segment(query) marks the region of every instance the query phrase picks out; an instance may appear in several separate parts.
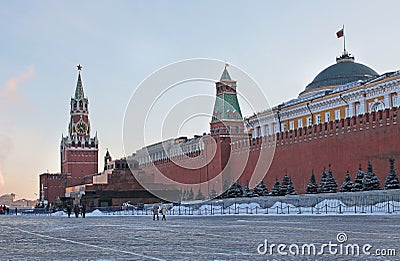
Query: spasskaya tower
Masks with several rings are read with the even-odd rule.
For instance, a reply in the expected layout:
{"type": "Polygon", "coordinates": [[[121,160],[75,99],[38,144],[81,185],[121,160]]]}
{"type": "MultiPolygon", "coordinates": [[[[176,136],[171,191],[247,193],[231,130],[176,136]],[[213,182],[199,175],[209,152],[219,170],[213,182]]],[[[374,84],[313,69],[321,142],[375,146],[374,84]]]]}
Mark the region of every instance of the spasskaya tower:
{"type": "Polygon", "coordinates": [[[74,185],[82,183],[84,176],[98,173],[98,143],[97,134],[93,137],[91,137],[91,128],[89,118],[89,102],[84,93],[81,76],[82,65],[78,65],[78,78],[74,97],[71,98],[70,107],[70,121],[68,127],[68,135],[66,136],[62,135],[60,147],[61,157],[61,173],[66,173],[70,174],[71,179],[68,185],[74,185]]]}

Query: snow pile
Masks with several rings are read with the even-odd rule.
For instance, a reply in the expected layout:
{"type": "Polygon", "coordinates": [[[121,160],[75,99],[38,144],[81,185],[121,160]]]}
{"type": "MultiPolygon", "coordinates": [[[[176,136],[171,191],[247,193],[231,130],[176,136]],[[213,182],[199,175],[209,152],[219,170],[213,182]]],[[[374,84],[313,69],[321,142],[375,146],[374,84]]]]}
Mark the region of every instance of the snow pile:
{"type": "Polygon", "coordinates": [[[278,201],[274,203],[270,208],[271,209],[277,209],[275,208],[283,209],[287,209],[288,207],[291,208],[297,208],[294,205],[283,202],[280,202],[278,201]]]}
{"type": "Polygon", "coordinates": [[[340,206],[338,205],[346,206],[341,200],[335,199],[324,199],[324,200],[320,202],[315,205],[315,208],[323,208],[327,206],[331,208],[337,208],[340,206]]]}
{"type": "Polygon", "coordinates": [[[386,201],[388,202],[383,202],[375,204],[374,207],[380,208],[385,207],[387,207],[389,205],[391,207],[393,206],[397,208],[400,207],[400,202],[394,201],[386,201]]]}
{"type": "Polygon", "coordinates": [[[64,212],[62,211],[58,211],[53,213],[52,212],[51,216],[63,216],[64,214],[64,212]]]}
{"type": "Polygon", "coordinates": [[[97,209],[93,211],[94,212],[88,213],[85,215],[87,216],[104,216],[104,214],[99,210],[97,209]]]}

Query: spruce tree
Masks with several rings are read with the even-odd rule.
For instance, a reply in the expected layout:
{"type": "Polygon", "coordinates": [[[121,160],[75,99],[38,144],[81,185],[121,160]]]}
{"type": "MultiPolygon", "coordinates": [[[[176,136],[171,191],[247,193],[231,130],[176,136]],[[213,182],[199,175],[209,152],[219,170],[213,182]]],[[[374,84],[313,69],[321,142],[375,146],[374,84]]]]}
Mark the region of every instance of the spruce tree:
{"type": "Polygon", "coordinates": [[[260,183],[259,183],[254,187],[253,192],[253,193],[258,195],[259,196],[267,196],[269,194],[268,189],[265,185],[264,181],[262,180],[261,179],[260,183]]]}
{"type": "Polygon", "coordinates": [[[321,178],[318,192],[320,193],[324,193],[329,192],[329,190],[327,186],[328,181],[328,177],[324,167],[324,170],[323,170],[321,178]]]}
{"type": "Polygon", "coordinates": [[[250,190],[248,185],[246,185],[243,189],[243,197],[251,197],[252,195],[251,191],[250,190]]]}
{"type": "Polygon", "coordinates": [[[199,189],[195,199],[198,200],[204,200],[205,198],[200,189],[199,187],[199,189]]]}
{"type": "Polygon", "coordinates": [[[190,188],[190,190],[187,196],[187,200],[189,201],[194,199],[194,193],[192,188],[190,188]]]}
{"type": "Polygon", "coordinates": [[[286,195],[287,193],[288,188],[290,179],[288,175],[286,173],[285,176],[283,178],[280,188],[280,194],[282,195],[286,195]]]}
{"type": "Polygon", "coordinates": [[[330,165],[329,164],[329,169],[327,177],[326,190],[326,192],[331,193],[336,193],[338,186],[338,185],[334,177],[333,178],[333,173],[330,165]]]}
{"type": "Polygon", "coordinates": [[[294,195],[298,194],[296,192],[291,178],[289,176],[289,182],[287,188],[286,195],[294,195]]]}
{"type": "Polygon", "coordinates": [[[276,181],[274,185],[271,190],[271,195],[274,196],[278,196],[282,195],[281,192],[281,188],[280,183],[277,177],[276,176],[276,181]]]}
{"type": "Polygon", "coordinates": [[[188,191],[186,187],[185,190],[183,192],[182,196],[182,200],[187,200],[188,195],[188,191]]]}
{"type": "Polygon", "coordinates": [[[387,189],[400,189],[400,185],[399,180],[396,173],[394,169],[394,161],[396,161],[392,158],[389,159],[390,165],[390,170],[387,177],[386,176],[384,188],[387,189]]]}
{"type": "Polygon", "coordinates": [[[239,182],[235,182],[227,191],[227,197],[231,198],[240,197],[243,195],[243,192],[241,184],[239,182]]]}
{"type": "Polygon", "coordinates": [[[307,186],[306,191],[307,194],[313,194],[318,193],[318,185],[315,178],[314,172],[312,169],[312,174],[310,180],[310,181],[307,186]]]}
{"type": "Polygon", "coordinates": [[[342,184],[341,189],[340,191],[343,192],[349,192],[353,191],[354,185],[351,180],[350,176],[349,171],[347,171],[346,176],[342,184]]]}
{"type": "Polygon", "coordinates": [[[372,165],[369,161],[368,163],[368,167],[367,171],[364,176],[363,181],[363,189],[364,191],[373,190],[379,190],[380,188],[380,183],[376,175],[373,171],[372,165]]]}
{"type": "Polygon", "coordinates": [[[362,191],[363,189],[363,179],[365,174],[362,170],[361,164],[360,163],[359,168],[355,177],[353,188],[352,192],[353,191],[357,192],[358,191],[362,191]]]}

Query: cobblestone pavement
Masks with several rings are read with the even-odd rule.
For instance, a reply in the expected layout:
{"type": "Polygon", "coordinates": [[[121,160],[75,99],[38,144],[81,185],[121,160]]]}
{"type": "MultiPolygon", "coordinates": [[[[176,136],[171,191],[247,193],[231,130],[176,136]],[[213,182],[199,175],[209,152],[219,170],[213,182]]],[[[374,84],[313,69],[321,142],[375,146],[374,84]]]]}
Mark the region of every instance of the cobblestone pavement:
{"type": "MultiPolygon", "coordinates": [[[[0,260],[20,259],[39,260],[283,260],[340,260],[361,259],[400,260],[400,215],[319,216],[252,216],[246,215],[224,216],[169,216],[167,221],[153,221],[150,216],[125,216],[80,218],[19,216],[0,216],[0,260]],[[339,245],[336,237],[339,232],[346,232],[347,240],[342,243],[342,254],[347,244],[356,244],[360,246],[360,256],[331,255],[326,247],[322,256],[305,255],[300,257],[289,253],[289,246],[294,244],[301,247],[305,244],[316,244],[318,253],[322,244],[335,243],[339,245]],[[369,244],[373,247],[368,251],[374,254],[377,249],[388,251],[392,249],[396,249],[396,256],[385,257],[369,256],[362,254],[361,246],[369,244]],[[269,242],[268,251],[272,244],[286,244],[287,246],[283,251],[287,256],[279,255],[276,247],[266,254],[260,255],[257,250],[258,245],[265,243],[265,239],[269,242]]],[[[296,249],[293,245],[291,249],[295,253],[296,249]]],[[[266,249],[261,245],[260,252],[266,249]]],[[[351,247],[348,253],[351,254],[351,247]]]]}

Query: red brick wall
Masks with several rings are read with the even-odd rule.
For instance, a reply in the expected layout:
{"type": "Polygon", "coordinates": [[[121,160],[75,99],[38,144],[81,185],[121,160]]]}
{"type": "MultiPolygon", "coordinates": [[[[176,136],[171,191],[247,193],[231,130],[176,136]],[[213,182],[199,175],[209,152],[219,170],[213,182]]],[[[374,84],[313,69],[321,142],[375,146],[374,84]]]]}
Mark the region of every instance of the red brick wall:
{"type": "Polygon", "coordinates": [[[55,201],[54,200],[58,197],[64,197],[65,195],[65,191],[66,185],[68,181],[66,181],[70,178],[69,174],[53,174],[45,173],[40,175],[39,194],[38,193],[40,201],[42,198],[42,185],[43,183],[44,199],[49,201],[50,203],[55,201]]]}
{"type": "MultiPolygon", "coordinates": [[[[291,178],[298,193],[304,193],[313,168],[318,182],[324,167],[328,170],[328,166],[330,163],[335,179],[340,187],[348,169],[353,180],[359,165],[366,171],[368,160],[372,163],[374,171],[377,175],[382,186],[389,170],[389,158],[393,157],[398,160],[396,166],[400,160],[400,127],[397,123],[397,111],[394,109],[368,114],[361,116],[302,129],[302,136],[299,135],[299,131],[285,132],[276,136],[276,151],[270,168],[264,179],[269,189],[274,185],[276,176],[281,181],[286,172],[291,178]]],[[[250,162],[249,166],[243,174],[240,181],[244,182],[251,177],[251,167],[254,163],[250,162]]],[[[269,138],[260,138],[257,145],[252,146],[252,149],[267,146],[269,138]]],[[[259,150],[252,152],[251,158],[256,158],[259,150]]],[[[275,137],[269,137],[272,141],[275,137]]]]}
{"type": "Polygon", "coordinates": [[[69,186],[77,185],[82,183],[82,177],[93,174],[98,173],[98,153],[97,149],[95,150],[68,150],[66,153],[66,160],[62,164],[62,173],[71,173],[71,178],[69,186]]]}
{"type": "MultiPolygon", "coordinates": [[[[340,188],[348,169],[353,180],[359,165],[362,164],[363,170],[366,170],[368,161],[370,160],[382,186],[389,170],[388,158],[393,157],[398,160],[395,165],[398,165],[400,160],[400,127],[397,123],[397,109],[392,109],[334,122],[326,123],[302,129],[296,131],[281,133],[277,135],[250,140],[243,140],[241,145],[233,145],[230,163],[227,167],[227,174],[232,169],[240,169],[245,165],[243,173],[239,180],[244,185],[248,183],[252,187],[263,178],[270,190],[273,185],[277,176],[281,182],[286,172],[292,179],[297,193],[304,193],[313,168],[318,182],[324,166],[327,170],[330,163],[335,178],[340,188]],[[268,173],[264,172],[271,163],[268,173]],[[275,150],[274,158],[270,157],[275,150]],[[254,167],[259,164],[256,171],[254,167]]],[[[165,175],[176,181],[188,184],[204,181],[208,178],[218,175],[225,166],[229,157],[230,148],[229,139],[225,139],[215,136],[217,147],[216,156],[207,167],[191,170],[177,166],[169,160],[159,161],[155,164],[165,175]]],[[[153,172],[149,166],[140,165],[148,174],[153,172]]],[[[160,179],[155,182],[162,182],[160,179]]]]}

